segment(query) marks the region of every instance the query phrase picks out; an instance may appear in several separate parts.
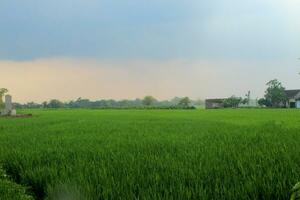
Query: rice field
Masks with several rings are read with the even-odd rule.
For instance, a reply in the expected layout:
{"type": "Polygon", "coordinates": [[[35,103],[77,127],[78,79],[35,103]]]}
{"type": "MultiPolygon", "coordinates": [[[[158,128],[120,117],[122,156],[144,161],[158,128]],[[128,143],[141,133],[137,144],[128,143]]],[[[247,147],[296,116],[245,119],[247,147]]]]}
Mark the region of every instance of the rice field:
{"type": "Polygon", "coordinates": [[[24,110],[20,112],[33,114],[32,118],[0,118],[0,200],[21,199],[55,200],[60,199],[96,200],[125,199],[172,199],[176,200],[189,199],[201,199],[205,200],[220,199],[289,199],[291,189],[300,179],[300,110],[239,109],[235,110],[89,110],[24,110]]]}

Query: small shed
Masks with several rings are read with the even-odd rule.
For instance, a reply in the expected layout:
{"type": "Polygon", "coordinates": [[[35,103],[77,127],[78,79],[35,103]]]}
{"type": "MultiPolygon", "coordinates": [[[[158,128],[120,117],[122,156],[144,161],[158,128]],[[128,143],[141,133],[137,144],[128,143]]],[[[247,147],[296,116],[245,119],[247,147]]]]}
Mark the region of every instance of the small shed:
{"type": "Polygon", "coordinates": [[[299,108],[300,110],[300,90],[285,90],[286,95],[287,97],[287,101],[286,106],[289,108],[299,108]]]}
{"type": "Polygon", "coordinates": [[[224,100],[226,99],[206,99],[205,104],[206,109],[215,109],[224,108],[224,100]]]}

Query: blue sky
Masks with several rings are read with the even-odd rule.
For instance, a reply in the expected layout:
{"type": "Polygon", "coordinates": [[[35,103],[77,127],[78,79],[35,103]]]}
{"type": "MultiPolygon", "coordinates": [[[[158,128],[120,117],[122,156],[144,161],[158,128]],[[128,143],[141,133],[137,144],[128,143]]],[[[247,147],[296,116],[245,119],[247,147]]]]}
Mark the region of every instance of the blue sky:
{"type": "MultiPolygon", "coordinates": [[[[268,69],[274,66],[272,72],[266,71],[266,78],[275,76],[283,79],[289,87],[297,87],[297,78],[292,74],[297,73],[297,57],[300,57],[300,11],[300,0],[208,0],[204,1],[196,0],[118,0],[28,0],[24,1],[16,0],[0,0],[0,61],[6,62],[6,66],[0,65],[1,70],[8,68],[7,61],[21,64],[43,59],[43,63],[52,59],[59,60],[67,60],[92,61],[102,63],[99,68],[103,67],[103,62],[110,62],[110,67],[121,66],[120,62],[125,61],[124,70],[132,70],[130,62],[135,63],[139,61],[141,69],[163,67],[165,63],[191,63],[195,64],[204,62],[217,67],[217,72],[231,70],[230,63],[240,63],[235,68],[241,76],[244,69],[258,73],[263,67],[268,69]],[[290,76],[282,74],[283,68],[290,70],[290,76]],[[161,63],[150,67],[149,63],[156,63],[161,63]],[[287,82],[292,79],[292,83],[287,82]]],[[[218,96],[199,91],[199,93],[187,93],[195,97],[218,96]]],[[[237,93],[258,87],[251,84],[239,89],[237,93]]],[[[160,95],[165,98],[173,95],[185,95],[181,92],[177,94],[175,90],[172,94],[160,95]]],[[[224,80],[230,80],[230,75],[224,73],[224,80]]],[[[235,92],[231,87],[224,95],[235,92]]],[[[210,84],[204,80],[201,84],[210,84]]],[[[207,67],[203,66],[203,74],[205,71],[207,67]]],[[[18,86],[12,90],[19,91],[18,86]]],[[[64,68],[63,64],[55,64],[64,68]]],[[[183,67],[188,70],[188,66],[184,65],[183,67]]],[[[135,96],[142,96],[140,92],[135,96]]],[[[2,82],[5,86],[8,82],[2,82]]],[[[85,70],[89,70],[88,65],[85,70]]],[[[262,93],[257,91],[257,95],[262,93]]]]}
{"type": "MultiPolygon", "coordinates": [[[[120,1],[104,0],[28,0],[24,1],[14,0],[2,0],[0,4],[0,21],[1,27],[0,38],[1,50],[0,59],[24,60],[48,57],[88,57],[104,59],[135,58],[159,59],[186,58],[190,59],[209,58],[242,59],[263,59],[286,58],[299,54],[299,32],[294,32],[287,21],[291,20],[286,16],[288,11],[281,8],[280,2],[255,0],[247,1],[219,0],[202,1],[196,0],[181,1],[175,0],[155,0],[151,1],[145,0],[124,0],[120,1]]],[[[285,3],[291,7],[297,5],[297,3],[285,3]]]]}

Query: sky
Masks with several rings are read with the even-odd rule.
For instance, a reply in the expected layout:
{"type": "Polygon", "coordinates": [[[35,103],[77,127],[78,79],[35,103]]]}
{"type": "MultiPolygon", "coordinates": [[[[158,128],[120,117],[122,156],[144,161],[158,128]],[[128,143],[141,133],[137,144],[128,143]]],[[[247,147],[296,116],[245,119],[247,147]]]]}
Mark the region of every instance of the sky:
{"type": "Polygon", "coordinates": [[[188,96],[195,99],[202,98],[228,97],[232,95],[243,96],[250,90],[253,98],[262,97],[266,82],[277,77],[289,89],[300,88],[300,59],[300,16],[300,0],[164,0],[28,0],[24,1],[14,0],[0,0],[0,87],[8,88],[15,101],[22,102],[34,101],[39,102],[55,98],[66,101],[80,97],[95,99],[128,99],[141,98],[146,95],[152,95],[159,99],[169,99],[175,96],[188,96]]]}

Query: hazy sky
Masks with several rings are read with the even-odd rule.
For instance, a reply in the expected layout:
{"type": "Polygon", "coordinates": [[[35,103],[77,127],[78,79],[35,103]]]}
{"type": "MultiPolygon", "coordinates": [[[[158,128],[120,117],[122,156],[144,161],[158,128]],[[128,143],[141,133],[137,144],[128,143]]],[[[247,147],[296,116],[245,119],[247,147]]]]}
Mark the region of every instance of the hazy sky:
{"type": "Polygon", "coordinates": [[[262,95],[267,81],[274,78],[280,79],[287,88],[300,88],[300,63],[297,59],[300,55],[300,0],[175,0],[25,0],[0,0],[0,87],[9,88],[15,99],[19,102],[48,100],[54,98],[69,100],[80,96],[93,99],[106,98],[114,98],[119,99],[141,97],[149,94],[161,99],[170,98],[174,96],[189,96],[193,98],[224,97],[234,94],[243,95],[250,89],[254,98],[262,95]]]}

